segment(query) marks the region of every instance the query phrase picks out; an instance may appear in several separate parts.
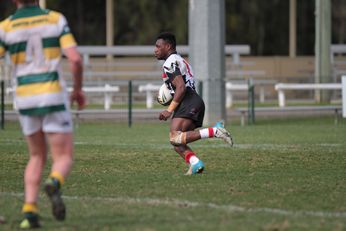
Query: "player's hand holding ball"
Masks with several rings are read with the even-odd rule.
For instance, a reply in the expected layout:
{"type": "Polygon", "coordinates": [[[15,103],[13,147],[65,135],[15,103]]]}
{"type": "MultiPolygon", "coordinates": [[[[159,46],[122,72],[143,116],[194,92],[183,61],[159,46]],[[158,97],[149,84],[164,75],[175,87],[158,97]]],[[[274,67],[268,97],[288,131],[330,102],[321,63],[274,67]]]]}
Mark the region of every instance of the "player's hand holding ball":
{"type": "Polygon", "coordinates": [[[165,121],[171,117],[172,113],[172,112],[167,111],[169,110],[165,110],[161,112],[159,116],[160,121],[161,120],[164,120],[165,121]]]}

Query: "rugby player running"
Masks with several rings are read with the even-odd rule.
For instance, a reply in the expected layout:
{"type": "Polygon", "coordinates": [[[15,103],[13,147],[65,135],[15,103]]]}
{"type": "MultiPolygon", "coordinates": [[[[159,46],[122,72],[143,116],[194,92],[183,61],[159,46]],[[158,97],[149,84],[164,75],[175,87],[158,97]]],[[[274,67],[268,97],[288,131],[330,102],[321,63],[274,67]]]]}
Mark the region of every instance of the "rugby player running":
{"type": "Polygon", "coordinates": [[[231,135],[225,128],[222,122],[218,122],[212,127],[204,128],[199,130],[195,130],[203,125],[205,106],[202,98],[197,93],[195,87],[195,82],[191,65],[176,52],[176,42],[175,35],[168,32],[164,32],[157,37],[154,51],[155,57],[159,60],[164,60],[162,78],[164,82],[174,95],[173,99],[167,109],[162,111],[159,115],[159,119],[165,121],[171,117],[169,140],[174,149],[186,162],[189,166],[189,169],[185,175],[201,174],[205,168],[203,161],[198,158],[195,153],[187,144],[200,139],[211,138],[215,137],[220,138],[232,146],[233,142],[231,135]]]}

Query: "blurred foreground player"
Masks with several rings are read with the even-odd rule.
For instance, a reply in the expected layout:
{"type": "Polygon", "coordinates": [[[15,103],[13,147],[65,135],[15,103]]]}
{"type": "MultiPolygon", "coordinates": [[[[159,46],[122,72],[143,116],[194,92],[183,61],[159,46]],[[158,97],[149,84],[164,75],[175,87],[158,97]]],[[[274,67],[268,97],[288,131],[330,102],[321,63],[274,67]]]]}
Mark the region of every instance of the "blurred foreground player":
{"type": "Polygon", "coordinates": [[[175,151],[189,164],[189,169],[186,175],[202,173],[205,167],[203,162],[197,156],[187,144],[200,139],[217,137],[222,139],[232,147],[233,143],[230,133],[224,127],[223,123],[218,122],[212,127],[196,130],[195,129],[202,126],[205,110],[205,106],[203,100],[197,93],[195,89],[195,82],[191,66],[176,52],[176,40],[173,34],[166,32],[161,34],[156,38],[155,51],[155,57],[159,60],[164,60],[162,78],[167,87],[174,93],[173,99],[168,108],[160,113],[159,120],[167,120],[172,116],[170,128],[170,142],[173,146],[175,151]]]}
{"type": "Polygon", "coordinates": [[[30,154],[30,158],[24,173],[25,201],[22,210],[25,219],[20,223],[20,228],[25,229],[40,227],[37,202],[42,174],[46,161],[49,147],[52,158],[52,165],[50,174],[45,183],[45,191],[51,201],[53,214],[57,220],[64,220],[66,211],[64,203],[61,197],[61,189],[66,177],[70,173],[73,161],[73,127],[71,115],[69,109],[69,101],[65,83],[60,71],[60,63],[63,50],[70,64],[74,83],[73,90],[70,96],[71,102],[76,101],[79,109],[83,109],[85,102],[85,97],[82,91],[82,64],[80,55],[76,48],[76,43],[70,31],[64,16],[60,13],[40,8],[37,0],[13,0],[18,8],[13,15],[1,22],[0,27],[0,56],[4,56],[5,52],[8,51],[14,68],[13,73],[13,84],[15,88],[15,104],[19,114],[19,118],[23,133],[25,136],[30,154]]]}

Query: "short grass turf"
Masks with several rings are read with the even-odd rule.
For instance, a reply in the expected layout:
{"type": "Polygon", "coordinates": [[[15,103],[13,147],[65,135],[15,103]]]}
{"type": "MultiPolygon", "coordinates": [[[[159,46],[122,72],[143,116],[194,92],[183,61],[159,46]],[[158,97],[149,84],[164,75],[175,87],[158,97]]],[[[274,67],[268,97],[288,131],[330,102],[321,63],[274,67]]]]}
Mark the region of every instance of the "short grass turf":
{"type": "MultiPolygon", "coordinates": [[[[242,127],[236,124],[228,124],[227,128],[232,132],[236,144],[232,149],[220,140],[212,139],[198,141],[190,145],[206,165],[206,170],[202,175],[184,176],[187,167],[183,160],[174,152],[168,141],[168,122],[148,123],[135,123],[129,129],[125,123],[81,122],[75,132],[75,161],[73,169],[63,188],[64,197],[67,207],[67,219],[63,222],[55,221],[51,213],[50,205],[45,195],[40,193],[39,206],[43,230],[214,230],[333,230],[337,231],[346,229],[346,120],[340,120],[338,125],[334,125],[333,118],[269,119],[257,121],[256,125],[242,127]]],[[[18,123],[6,123],[5,130],[0,130],[0,230],[17,230],[22,216],[20,211],[23,201],[23,172],[28,159],[27,148],[18,123]]],[[[44,178],[49,174],[50,161],[47,162],[44,178]]]]}

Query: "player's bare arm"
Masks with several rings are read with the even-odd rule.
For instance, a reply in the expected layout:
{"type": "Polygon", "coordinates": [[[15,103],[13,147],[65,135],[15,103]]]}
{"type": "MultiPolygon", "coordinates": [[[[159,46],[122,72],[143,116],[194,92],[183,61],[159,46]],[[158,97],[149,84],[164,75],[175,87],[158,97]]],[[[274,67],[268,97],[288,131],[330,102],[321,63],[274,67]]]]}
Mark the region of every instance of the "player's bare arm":
{"type": "Polygon", "coordinates": [[[174,101],[178,103],[180,103],[185,95],[186,90],[186,86],[182,76],[180,74],[173,79],[172,83],[175,88],[175,94],[173,100],[174,101]]]}
{"type": "Polygon", "coordinates": [[[70,96],[71,104],[72,105],[74,101],[76,101],[78,105],[78,110],[80,110],[84,108],[85,104],[85,96],[82,90],[83,71],[82,60],[80,55],[76,48],[77,47],[71,47],[63,50],[65,54],[68,59],[72,73],[74,78],[74,82],[73,89],[70,96]]]}
{"type": "Polygon", "coordinates": [[[159,119],[162,120],[166,120],[171,117],[172,114],[174,110],[180,103],[185,95],[186,89],[185,83],[182,76],[180,75],[178,75],[173,79],[172,84],[175,88],[175,92],[174,97],[170,105],[167,110],[164,110],[164,111],[160,113],[159,119]]]}

